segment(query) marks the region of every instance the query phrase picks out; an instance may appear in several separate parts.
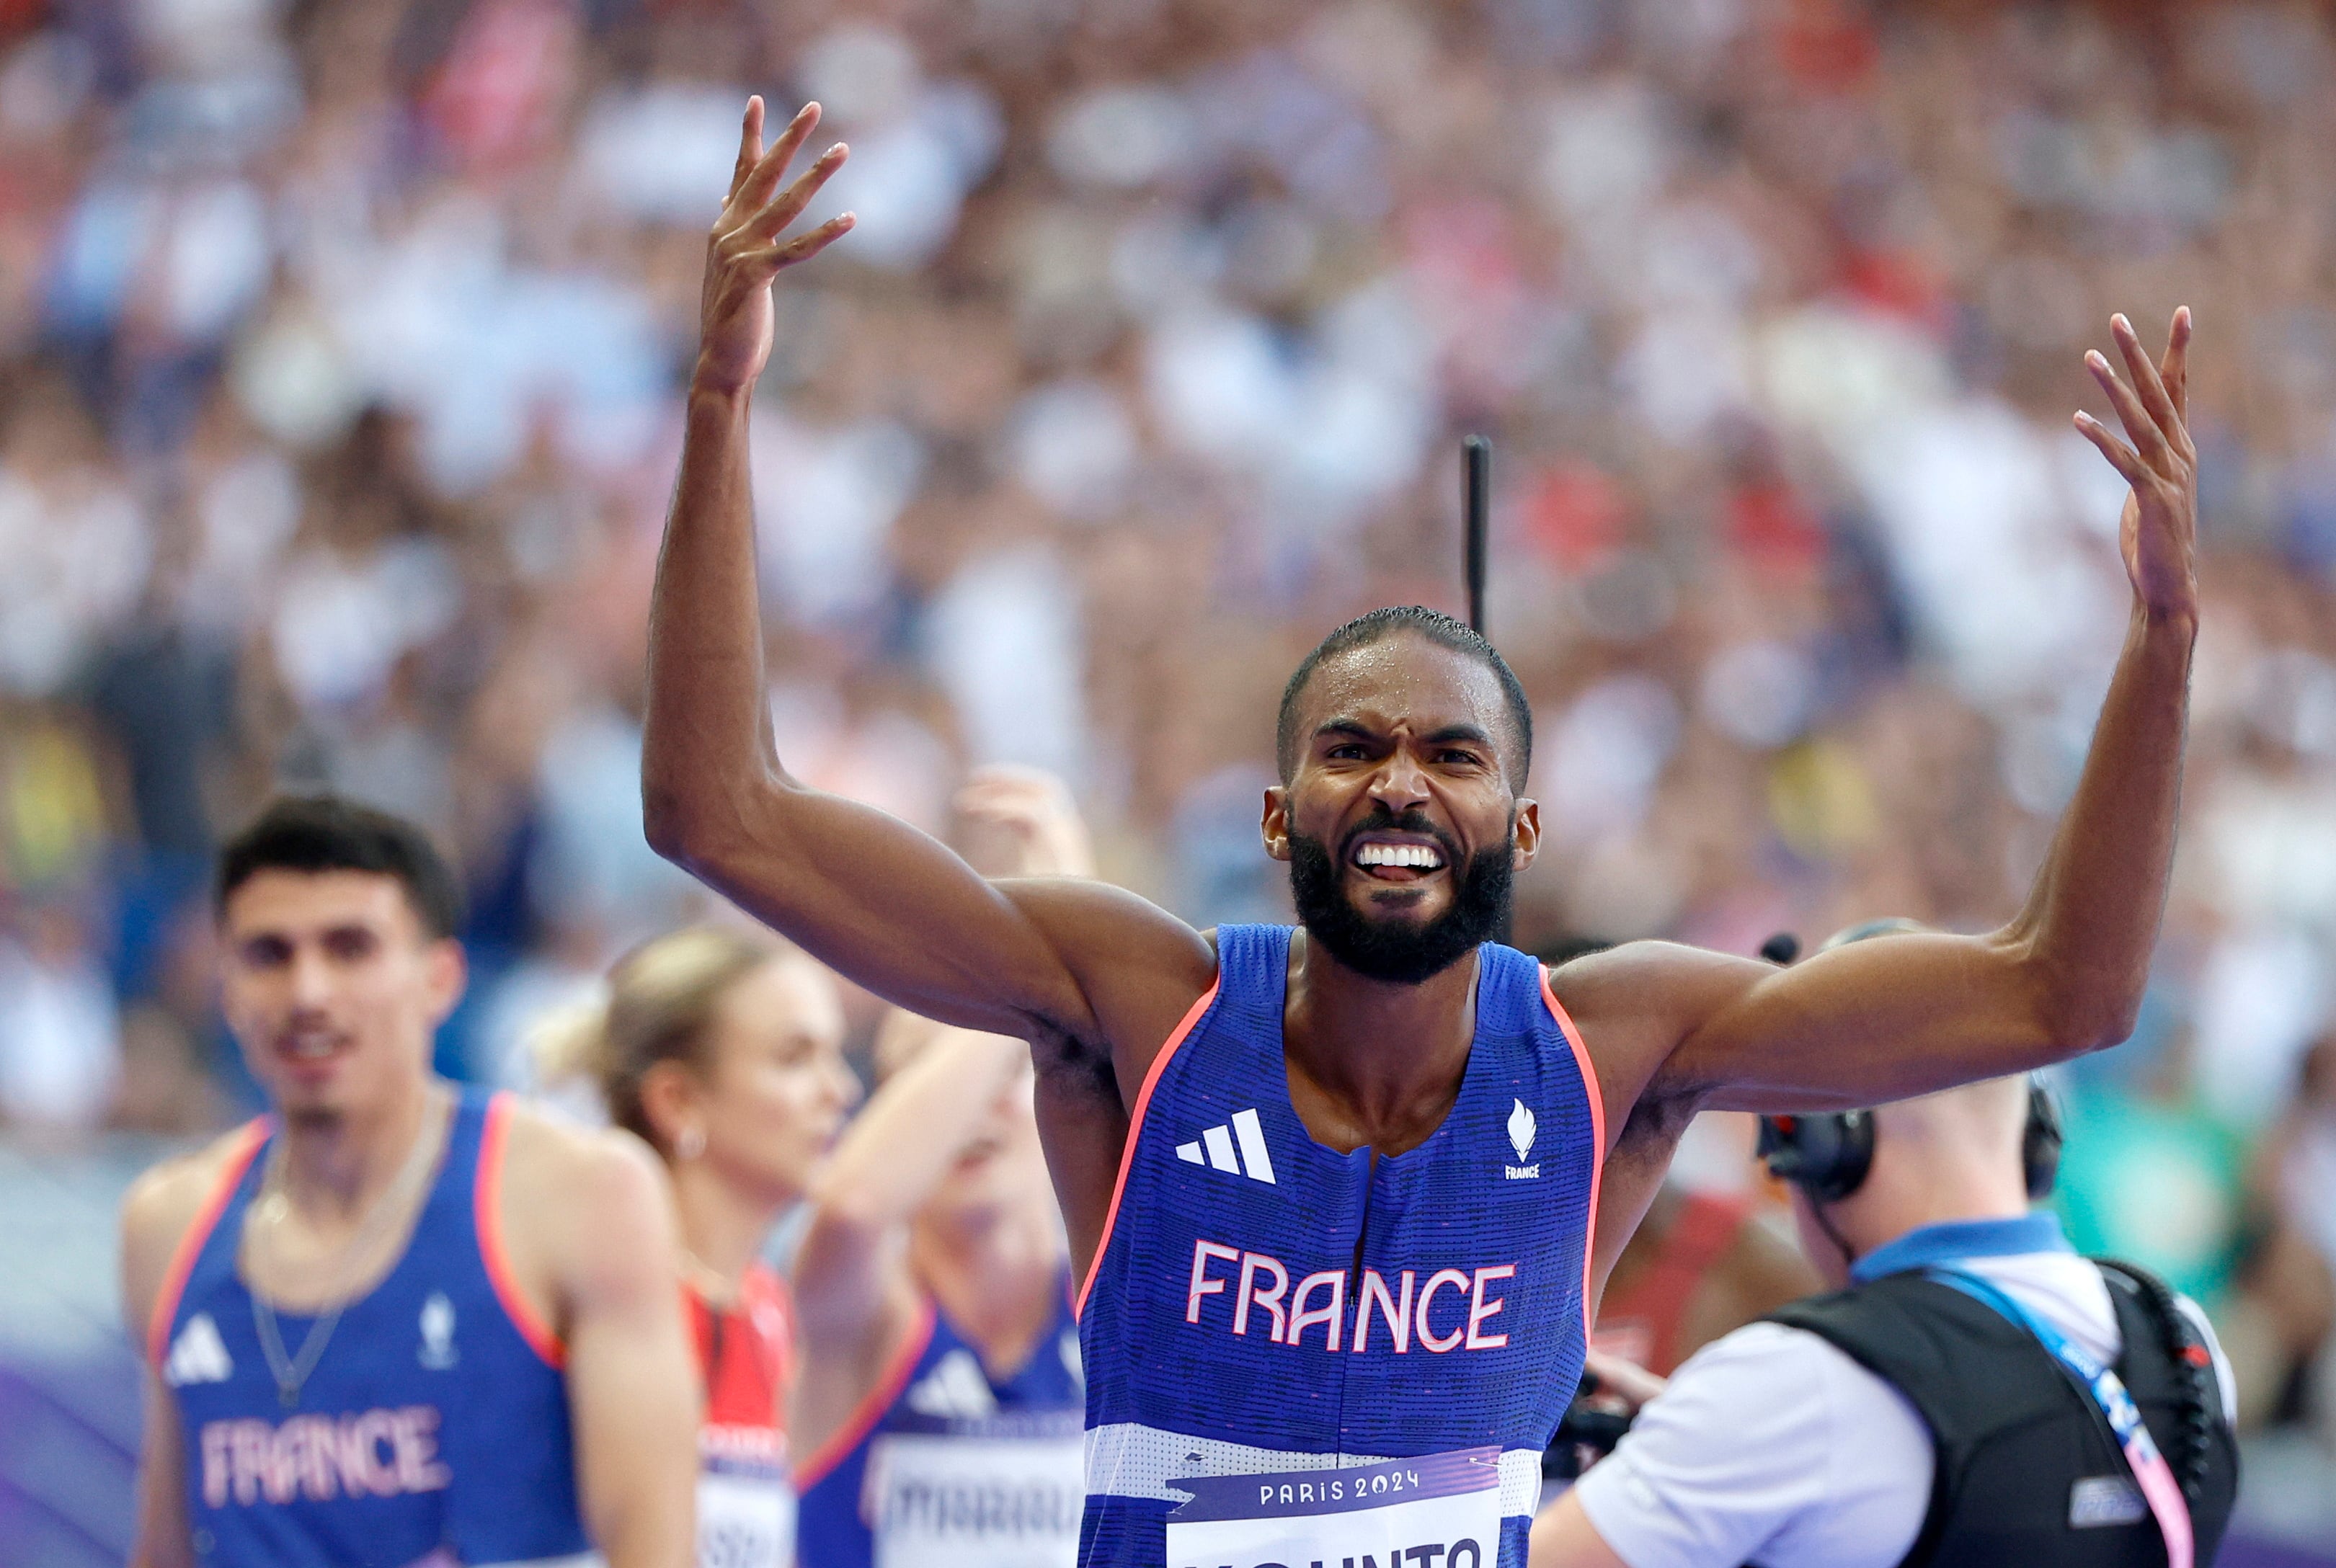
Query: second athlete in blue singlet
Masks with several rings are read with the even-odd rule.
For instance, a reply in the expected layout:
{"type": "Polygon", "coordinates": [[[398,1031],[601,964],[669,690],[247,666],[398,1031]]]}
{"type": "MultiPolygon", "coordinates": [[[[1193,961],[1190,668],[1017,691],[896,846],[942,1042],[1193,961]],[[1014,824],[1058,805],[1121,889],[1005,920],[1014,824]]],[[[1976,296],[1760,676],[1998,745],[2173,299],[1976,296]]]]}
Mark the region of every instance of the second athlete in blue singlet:
{"type": "MultiPolygon", "coordinates": [[[[335,1568],[354,1564],[581,1563],[589,1546],[578,1497],[569,1406],[559,1347],[514,1300],[500,1259],[492,1195],[510,1101],[467,1095],[454,1108],[442,1164],[402,1256],[381,1283],[345,1307],[294,1401],[282,1399],[262,1344],[251,1292],[238,1270],[238,1250],[277,1132],[268,1120],[249,1124],[206,1213],[182,1242],[176,1280],[157,1305],[149,1346],[161,1379],[173,1389],[183,1426],[185,1505],[197,1556],[202,1563],[335,1568]]],[[[282,1315],[280,1335],[292,1347],[311,1341],[313,1319],[282,1315]]]]}

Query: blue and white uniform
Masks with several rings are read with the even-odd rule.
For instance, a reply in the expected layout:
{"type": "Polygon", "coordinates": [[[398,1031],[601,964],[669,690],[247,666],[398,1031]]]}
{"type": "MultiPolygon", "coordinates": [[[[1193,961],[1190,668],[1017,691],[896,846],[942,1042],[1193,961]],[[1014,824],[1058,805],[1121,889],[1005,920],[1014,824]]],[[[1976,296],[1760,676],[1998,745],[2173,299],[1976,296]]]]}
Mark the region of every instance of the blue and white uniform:
{"type": "Polygon", "coordinates": [[[1219,929],[1220,979],[1162,1050],[1138,1099],[1105,1238],[1080,1306],[1087,1378],[1086,1499],[1080,1562],[1087,1568],[1202,1568],[1346,1562],[1447,1568],[1522,1568],[1545,1446],[1575,1388],[1584,1354],[1584,1304],[1604,1128],[1600,1095],[1583,1048],[1533,958],[1494,944],[1479,948],[1475,1032],[1456,1103],[1425,1144],[1398,1156],[1336,1152],[1314,1141],[1291,1108],[1281,1036],[1290,930],[1236,925],[1219,929]]]}
{"type": "MultiPolygon", "coordinates": [[[[589,1563],[577,1490],[561,1348],[514,1290],[500,1248],[497,1196],[510,1101],[465,1095],[453,1110],[442,1164],[403,1254],[377,1287],[348,1304],[292,1408],[285,1406],[257,1334],[252,1298],[237,1264],[244,1217],[258,1191],[274,1128],[264,1118],[246,1128],[213,1195],[180,1244],[149,1330],[152,1362],[172,1391],[182,1431],[186,1502],[198,1561],[228,1568],[404,1568],[407,1565],[589,1563]]],[[[279,1312],[283,1346],[296,1355],[314,1320],[279,1312]]]]}
{"type": "Polygon", "coordinates": [[[850,1421],[801,1465],[797,1545],[800,1568],[1073,1568],[1084,1495],[1081,1411],[1085,1389],[1078,1341],[1066,1278],[1055,1296],[1060,1304],[1024,1365],[1003,1378],[992,1378],[974,1346],[928,1298],[891,1368],[850,1421]]]}

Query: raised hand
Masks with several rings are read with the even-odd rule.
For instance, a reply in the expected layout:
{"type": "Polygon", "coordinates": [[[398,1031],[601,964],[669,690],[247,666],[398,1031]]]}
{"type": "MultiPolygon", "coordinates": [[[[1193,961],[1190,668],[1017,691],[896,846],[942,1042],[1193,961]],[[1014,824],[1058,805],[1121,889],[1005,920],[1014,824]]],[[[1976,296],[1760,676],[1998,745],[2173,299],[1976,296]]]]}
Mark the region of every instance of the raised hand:
{"type": "Polygon", "coordinates": [[[955,808],[969,821],[997,837],[998,856],[1009,864],[983,868],[998,875],[1092,877],[1095,871],[1088,832],[1065,784],[1053,774],[1035,768],[994,765],[977,769],[954,799],[955,808]]]}
{"type": "Polygon", "coordinates": [[[764,102],[758,95],[747,101],[739,153],[725,204],[710,234],[701,303],[701,345],[694,380],[711,392],[737,392],[750,386],[765,363],[772,347],[775,322],[768,288],[778,271],[815,255],[853,226],[856,215],[847,212],[789,240],[780,237],[849,155],[842,142],[831,147],[784,190],[779,180],[821,118],[818,103],[805,104],[768,150],[762,150],[764,102]]]}
{"type": "Polygon", "coordinates": [[[2186,356],[2192,331],[2192,315],[2186,305],[2175,312],[2163,360],[2153,365],[2127,316],[2113,315],[2111,334],[2133,382],[2129,387],[2098,350],[2087,353],[2087,366],[2109,398],[2133,444],[2129,445],[2086,411],[2075,414],[2076,426],[2132,486],[2123,509],[2120,532],[2122,554],[2139,604],[2152,615],[2195,617],[2198,601],[2195,571],[2196,502],[2195,450],[2186,426],[2186,356]]]}

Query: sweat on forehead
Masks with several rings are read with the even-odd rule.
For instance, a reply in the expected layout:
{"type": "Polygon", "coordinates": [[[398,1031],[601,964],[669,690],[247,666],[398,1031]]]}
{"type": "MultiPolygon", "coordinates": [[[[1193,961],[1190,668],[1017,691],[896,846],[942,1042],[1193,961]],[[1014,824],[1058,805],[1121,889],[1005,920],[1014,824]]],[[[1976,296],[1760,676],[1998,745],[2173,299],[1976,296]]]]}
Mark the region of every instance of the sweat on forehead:
{"type": "Polygon", "coordinates": [[[1505,721],[1495,735],[1511,788],[1521,792],[1530,773],[1533,715],[1520,682],[1498,652],[1473,628],[1449,615],[1420,605],[1383,608],[1350,621],[1331,633],[1299,663],[1284,690],[1277,727],[1278,769],[1285,784],[1294,776],[1313,715],[1309,697],[1327,665],[1355,677],[1339,684],[1368,686],[1399,679],[1414,658],[1456,654],[1476,663],[1492,675],[1505,721]],[[1368,648],[1377,655],[1366,661],[1348,658],[1368,648]]]}

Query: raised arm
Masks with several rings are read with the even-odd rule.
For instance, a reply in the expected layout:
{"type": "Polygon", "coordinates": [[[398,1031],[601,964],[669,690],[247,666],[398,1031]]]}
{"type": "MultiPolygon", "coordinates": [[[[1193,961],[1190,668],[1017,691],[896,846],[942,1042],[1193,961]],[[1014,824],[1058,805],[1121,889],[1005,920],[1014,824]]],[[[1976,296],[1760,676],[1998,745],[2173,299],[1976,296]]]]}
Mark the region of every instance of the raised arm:
{"type": "Polygon", "coordinates": [[[2123,315],[2111,324],[2130,386],[2096,352],[2087,361],[2133,440],[2130,446],[2081,411],[2075,422],[2132,486],[2122,518],[2122,551],[2135,594],[2129,627],[2077,789],[2022,911],[2007,925],[1984,936],[1915,935],[1846,944],[1788,969],[1663,944],[1635,944],[1569,965],[1553,983],[1595,1040],[1589,1019],[1614,1018],[1620,1055],[1600,1064],[1609,1090],[1736,1108],[1780,1109],[1862,1106],[2032,1067],[2120,1042],[2132,1031],[2164,904],[2175,833],[2190,663],[2196,626],[2195,451],[2185,422],[2190,314],[2175,313],[2162,365],[2154,365],[2123,315]]]}
{"type": "Polygon", "coordinates": [[[813,256],[852,227],[849,213],[789,240],[782,235],[846,156],[838,143],[783,189],[784,170],[819,121],[817,105],[807,106],[764,152],[761,100],[750,100],[731,191],[708,242],[700,350],[688,393],[683,454],[653,600],[643,778],[645,828],[649,843],[845,975],[893,1002],[956,1023],[998,1032],[1105,1040],[1163,1034],[1207,983],[1213,960],[1195,933],[1136,896],[1091,882],[991,885],[939,843],[883,813],[805,787],[785,772],[772,732],[760,622],[748,462],[750,393],[773,344],[772,280],[781,268],[813,256]]]}
{"type": "Polygon", "coordinates": [[[998,1100],[1027,1070],[1028,1051],[1020,1040],[959,1029],[899,1011],[886,1020],[880,1052],[906,1060],[880,1088],[847,1129],[824,1166],[809,1196],[810,1218],[795,1263],[795,1295],[806,1360],[849,1350],[862,1339],[882,1339],[886,1308],[908,1288],[908,1224],[991,1121],[998,1100]]]}

